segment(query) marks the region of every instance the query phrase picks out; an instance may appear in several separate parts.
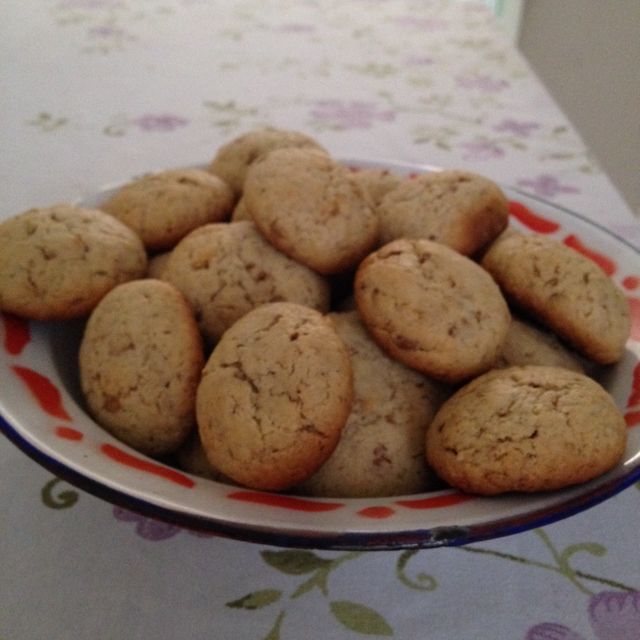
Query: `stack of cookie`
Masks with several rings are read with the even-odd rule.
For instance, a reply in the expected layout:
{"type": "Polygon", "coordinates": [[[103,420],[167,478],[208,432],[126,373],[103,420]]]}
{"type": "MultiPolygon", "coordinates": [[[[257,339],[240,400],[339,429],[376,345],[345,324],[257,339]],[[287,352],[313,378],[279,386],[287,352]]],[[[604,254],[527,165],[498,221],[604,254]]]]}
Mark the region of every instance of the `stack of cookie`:
{"type": "Polygon", "coordinates": [[[627,441],[624,421],[609,394],[588,373],[621,359],[629,332],[629,313],[625,297],[595,263],[549,238],[522,235],[509,229],[507,200],[497,185],[480,175],[451,170],[404,178],[381,170],[354,171],[332,158],[317,141],[299,132],[265,128],[244,134],[220,148],[208,168],[163,171],[130,182],[96,210],[61,205],[22,213],[0,225],[0,309],[37,320],[88,317],[78,361],[86,408],[105,429],[144,454],[174,460],[189,472],[258,489],[340,497],[386,496],[421,492],[447,485],[482,494],[556,489],[599,476],[620,461],[627,441]]]}

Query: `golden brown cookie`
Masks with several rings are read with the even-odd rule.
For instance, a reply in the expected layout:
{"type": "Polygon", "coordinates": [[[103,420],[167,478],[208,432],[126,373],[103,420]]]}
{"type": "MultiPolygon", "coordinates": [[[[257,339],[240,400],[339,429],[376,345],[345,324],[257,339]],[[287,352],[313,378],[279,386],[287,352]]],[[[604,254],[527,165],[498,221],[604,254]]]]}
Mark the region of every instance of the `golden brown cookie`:
{"type": "Polygon", "coordinates": [[[237,197],[241,194],[247,171],[254,162],[266,154],[274,150],[284,148],[311,148],[326,154],[323,147],[315,140],[309,136],[297,131],[268,127],[250,131],[230,141],[218,149],[209,167],[210,172],[220,177],[231,186],[237,197]]]}
{"type": "Polygon", "coordinates": [[[588,376],[562,368],[529,365],[493,371],[477,378],[454,394],[440,409],[427,431],[426,456],[430,465],[447,483],[466,492],[490,495],[511,491],[530,492],[558,489],[590,480],[606,472],[620,461],[626,446],[627,431],[624,419],[606,390],[588,376]]]}
{"type": "Polygon", "coordinates": [[[492,181],[482,176],[464,171],[448,170],[423,174],[417,177],[407,178],[398,186],[387,193],[376,209],[380,222],[381,243],[386,243],[398,238],[424,238],[442,243],[465,255],[472,256],[502,232],[508,225],[508,202],[501,189],[492,181]]]}
{"type": "Polygon", "coordinates": [[[215,467],[240,484],[259,489],[274,490],[286,489],[302,481],[315,472],[335,448],[350,411],[352,396],[352,373],[348,352],[329,320],[313,309],[292,303],[273,303],[264,305],[248,313],[225,333],[205,366],[197,394],[197,419],[200,437],[207,456],[215,467]]]}
{"type": "Polygon", "coordinates": [[[291,301],[323,311],[328,310],[330,299],[329,285],[324,278],[303,265],[297,263],[275,249],[259,233],[252,222],[246,222],[212,224],[203,226],[189,234],[173,249],[163,276],[182,292],[193,307],[202,332],[208,341],[215,341],[237,320],[253,308],[267,302],[291,301]]]}
{"type": "Polygon", "coordinates": [[[357,170],[353,172],[353,178],[361,186],[374,208],[380,204],[385,195],[400,185],[403,180],[399,175],[385,169],[370,168],[357,170]]]}
{"type": "Polygon", "coordinates": [[[494,277],[509,300],[571,344],[576,350],[599,364],[611,364],[620,359],[624,352],[625,344],[630,332],[630,315],[628,303],[622,292],[597,264],[585,256],[555,240],[546,237],[510,234],[493,243],[482,259],[482,264],[494,277]]]}
{"type": "Polygon", "coordinates": [[[187,440],[179,449],[176,453],[176,459],[179,468],[194,475],[212,480],[226,483],[230,481],[226,476],[212,466],[203,448],[197,429],[194,429],[187,440]]]}
{"type": "Polygon", "coordinates": [[[98,423],[120,440],[148,455],[162,455],[175,450],[184,442],[195,423],[195,393],[204,362],[201,340],[192,312],[181,294],[171,284],[151,279],[145,279],[119,285],[102,299],[89,318],[82,341],[79,356],[79,367],[82,390],[90,411],[98,423]]]}
{"type": "Polygon", "coordinates": [[[427,467],[424,456],[424,441],[427,427],[444,398],[443,388],[421,374],[389,358],[373,341],[362,324],[356,312],[330,314],[338,333],[349,350],[354,378],[354,397],[350,414],[336,449],[319,470],[299,487],[302,492],[316,496],[355,497],[372,497],[408,494],[429,490],[434,484],[434,475],[427,467]]]}
{"type": "Polygon", "coordinates": [[[41,320],[65,319],[87,315],[104,295],[117,284],[144,276],[147,266],[147,256],[139,237],[125,225],[102,211],[62,204],[50,207],[30,210],[6,220],[0,224],[0,309],[29,318],[41,320]]]}
{"type": "Polygon", "coordinates": [[[164,280],[164,275],[170,255],[169,251],[157,254],[149,258],[148,262],[147,275],[150,278],[164,280]]]}
{"type": "Polygon", "coordinates": [[[231,221],[236,222],[248,220],[251,221],[251,217],[246,207],[244,199],[241,197],[236,204],[231,215],[231,221]]]}
{"type": "Polygon", "coordinates": [[[364,260],[357,271],[354,290],[357,306],[364,323],[380,346],[395,359],[434,378],[450,382],[459,382],[488,370],[498,358],[510,324],[510,313],[499,289],[488,273],[473,261],[442,244],[426,240],[400,239],[385,245],[364,260]]]}
{"type": "Polygon", "coordinates": [[[124,186],[99,207],[117,218],[138,233],[146,247],[151,250],[164,250],[172,248],[182,238],[194,229],[204,224],[222,221],[230,216],[234,203],[234,196],[229,186],[221,179],[204,170],[192,169],[178,169],[159,172],[139,178],[124,186]]]}
{"type": "Polygon", "coordinates": [[[512,321],[499,357],[493,368],[502,368],[519,365],[542,365],[563,367],[578,372],[584,373],[585,369],[579,356],[568,348],[551,332],[523,319],[512,317],[512,321]]]}
{"type": "Polygon", "coordinates": [[[334,274],[355,266],[376,244],[378,233],[378,220],[365,194],[349,170],[325,155],[309,149],[281,149],[270,153],[253,164],[245,182],[244,201],[251,217],[264,236],[277,248],[299,262],[323,274],[334,274]]]}

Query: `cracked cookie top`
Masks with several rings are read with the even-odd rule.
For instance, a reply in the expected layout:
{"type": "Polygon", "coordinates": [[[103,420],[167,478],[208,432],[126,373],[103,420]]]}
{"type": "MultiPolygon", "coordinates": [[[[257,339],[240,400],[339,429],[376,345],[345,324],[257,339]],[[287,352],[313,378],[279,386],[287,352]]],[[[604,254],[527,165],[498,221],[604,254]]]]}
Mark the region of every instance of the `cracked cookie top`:
{"type": "Polygon", "coordinates": [[[425,376],[388,357],[370,337],[355,311],[344,313],[334,313],[330,315],[338,333],[348,347],[354,378],[354,397],[351,412],[336,448],[330,457],[314,475],[297,488],[310,495],[336,497],[376,497],[416,493],[433,488],[436,483],[426,464],[424,456],[424,440],[427,426],[445,397],[444,388],[425,376]]]}
{"type": "Polygon", "coordinates": [[[102,211],[62,204],[50,207],[30,210],[8,219],[0,224],[0,309],[25,317],[40,320],[65,319],[87,315],[107,292],[120,283],[144,276],[147,266],[147,256],[140,238],[124,224],[102,211]]]}
{"type": "Polygon", "coordinates": [[[196,410],[200,439],[211,464],[239,484],[259,489],[278,490],[292,487],[314,473],[335,448],[351,407],[353,389],[351,364],[347,350],[329,319],[313,309],[291,303],[274,303],[261,306],[247,314],[227,331],[215,348],[204,369],[197,393],[196,410]]]}
{"type": "Polygon", "coordinates": [[[265,303],[281,301],[295,302],[323,311],[328,310],[330,299],[330,287],[324,278],[303,265],[292,260],[271,246],[257,230],[251,221],[204,225],[185,237],[172,251],[162,277],[176,286],[192,305],[201,330],[208,342],[216,342],[233,323],[255,307],[265,303]]]}
{"type": "Polygon", "coordinates": [[[590,480],[607,471],[619,462],[625,450],[627,431],[624,419],[606,390],[588,376],[562,368],[531,365],[492,371],[477,378],[457,392],[443,404],[427,431],[426,454],[428,462],[446,482],[464,491],[488,495],[514,491],[529,492],[557,489],[590,480]]]}
{"type": "Polygon", "coordinates": [[[201,338],[191,311],[183,297],[171,284],[151,279],[143,279],[119,285],[103,298],[89,318],[80,348],[79,363],[81,386],[90,411],[102,426],[127,444],[148,455],[162,455],[175,450],[182,444],[195,424],[195,393],[204,361],[201,338]]]}
{"type": "Polygon", "coordinates": [[[500,352],[510,324],[510,313],[501,292],[489,274],[474,262],[442,244],[422,239],[418,240],[400,239],[385,245],[364,260],[356,273],[354,292],[357,306],[364,323],[380,346],[395,359],[432,377],[449,382],[460,382],[488,370],[496,360],[500,352]]]}
{"type": "Polygon", "coordinates": [[[230,216],[234,203],[234,197],[230,187],[221,179],[203,170],[191,169],[174,169],[151,174],[133,181],[119,189],[108,201],[101,205],[101,209],[112,215],[134,230],[140,237],[147,248],[153,250],[164,250],[172,248],[177,242],[194,229],[204,224],[221,221],[230,216]]]}
{"type": "Polygon", "coordinates": [[[323,274],[335,274],[356,266],[376,244],[378,235],[378,221],[368,197],[348,169],[325,154],[306,149],[281,149],[272,152],[255,162],[247,175],[243,199],[251,218],[269,242],[292,258],[323,274]]]}
{"type": "Polygon", "coordinates": [[[535,318],[573,346],[580,353],[599,364],[612,364],[622,357],[630,331],[630,314],[628,302],[613,280],[593,261],[571,248],[550,238],[512,233],[493,242],[482,259],[482,266],[490,272],[510,302],[535,318]]]}
{"type": "Polygon", "coordinates": [[[286,148],[307,148],[326,153],[324,149],[316,140],[301,132],[270,127],[266,127],[249,131],[231,140],[219,148],[209,167],[210,172],[220,177],[231,186],[237,197],[242,193],[245,179],[248,170],[254,162],[266,154],[277,149],[286,148]]]}
{"type": "Polygon", "coordinates": [[[442,243],[465,255],[473,255],[497,236],[507,227],[509,214],[507,200],[501,189],[492,180],[473,173],[456,170],[437,171],[406,179],[384,196],[376,209],[380,222],[381,243],[386,243],[398,238],[424,238],[442,243]]]}

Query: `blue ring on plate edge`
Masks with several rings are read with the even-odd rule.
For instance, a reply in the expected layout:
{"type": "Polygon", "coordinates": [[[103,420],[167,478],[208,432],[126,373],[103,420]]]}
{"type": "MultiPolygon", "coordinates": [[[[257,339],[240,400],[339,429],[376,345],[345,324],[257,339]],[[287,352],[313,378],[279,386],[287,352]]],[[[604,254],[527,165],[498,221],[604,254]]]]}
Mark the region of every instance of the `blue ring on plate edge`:
{"type": "Polygon", "coordinates": [[[281,533],[252,528],[240,527],[176,512],[128,495],[118,490],[110,488],[72,469],[43,453],[26,440],[0,414],[0,429],[8,439],[29,457],[62,479],[86,492],[113,504],[135,511],[142,515],[181,526],[191,530],[211,533],[246,542],[293,548],[336,550],[361,550],[382,551],[460,546],[472,543],[511,535],[556,522],[586,510],[617,494],[640,479],[640,465],[624,476],[607,482],[588,494],[574,498],[551,508],[511,518],[502,519],[490,524],[463,526],[440,527],[433,529],[378,533],[349,533],[321,536],[281,533]]]}

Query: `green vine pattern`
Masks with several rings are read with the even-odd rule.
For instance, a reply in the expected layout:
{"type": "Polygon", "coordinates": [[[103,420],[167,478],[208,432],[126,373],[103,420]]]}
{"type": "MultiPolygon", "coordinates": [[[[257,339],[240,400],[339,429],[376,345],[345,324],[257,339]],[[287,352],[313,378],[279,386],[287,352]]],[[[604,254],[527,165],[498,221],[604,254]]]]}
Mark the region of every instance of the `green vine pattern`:
{"type": "MultiPolygon", "coordinates": [[[[388,637],[395,633],[391,624],[381,613],[365,603],[331,597],[331,576],[346,565],[367,555],[367,551],[348,551],[334,557],[326,557],[309,550],[284,549],[280,550],[261,550],[261,560],[269,567],[295,580],[288,592],[274,588],[258,589],[226,603],[226,607],[250,612],[271,607],[275,610],[273,621],[263,640],[280,640],[290,609],[295,606],[295,601],[313,592],[319,592],[327,601],[327,612],[345,629],[362,635],[388,637]]],[[[593,596],[599,591],[591,588],[596,586],[627,592],[640,591],[640,585],[630,585],[584,571],[574,566],[575,561],[585,554],[600,558],[606,556],[607,548],[598,542],[586,541],[571,544],[563,548],[557,547],[546,529],[535,529],[531,533],[538,537],[550,556],[550,560],[540,560],[476,545],[455,547],[456,552],[482,555],[486,557],[544,570],[560,575],[583,594],[593,596]]],[[[436,577],[422,571],[410,571],[412,563],[418,556],[422,559],[426,557],[418,548],[398,552],[395,565],[395,577],[403,587],[425,593],[434,592],[439,586],[436,577]]],[[[64,487],[64,481],[54,476],[41,489],[41,500],[46,507],[56,510],[70,509],[79,501],[79,492],[64,487]]],[[[633,486],[640,491],[640,481],[633,486]]]]}
{"type": "Polygon", "coordinates": [[[77,503],[79,496],[78,491],[67,489],[61,491],[57,491],[59,483],[64,482],[59,478],[55,477],[45,484],[41,491],[41,499],[44,505],[52,509],[59,510],[71,508],[77,503]]]}
{"type": "MultiPolygon", "coordinates": [[[[367,553],[355,551],[345,553],[334,558],[327,558],[307,550],[284,550],[280,551],[262,551],[261,556],[264,562],[275,570],[290,576],[305,577],[292,588],[288,597],[289,603],[317,589],[328,601],[328,610],[336,621],[349,630],[363,635],[382,636],[393,636],[393,628],[384,616],[365,604],[347,600],[331,600],[329,579],[332,573],[348,562],[354,561],[367,553]]],[[[590,596],[598,593],[586,585],[594,583],[607,588],[630,592],[637,591],[638,587],[629,585],[583,571],[573,566],[574,559],[581,553],[603,558],[607,551],[603,545],[595,542],[582,542],[569,545],[563,549],[558,549],[545,529],[533,530],[550,554],[552,562],[547,562],[476,546],[455,547],[460,552],[478,554],[556,573],[562,576],[582,593],[590,596]]],[[[240,598],[226,603],[227,607],[251,611],[279,604],[279,608],[273,623],[264,640],[280,640],[287,613],[287,595],[282,590],[266,588],[249,593],[240,598]]],[[[438,588],[438,582],[434,576],[421,572],[411,577],[407,572],[409,563],[421,550],[404,550],[397,555],[395,576],[404,587],[430,593],[438,588]]]]}
{"type": "Polygon", "coordinates": [[[68,118],[55,116],[47,112],[39,112],[37,116],[26,122],[26,124],[40,130],[41,132],[48,133],[55,131],[67,125],[69,121],[68,118]]]}
{"type": "MultiPolygon", "coordinates": [[[[334,558],[327,558],[307,550],[283,550],[281,551],[261,551],[261,557],[265,563],[283,574],[304,578],[297,583],[288,596],[289,600],[296,600],[317,589],[326,598],[330,598],[329,581],[331,574],[345,564],[363,556],[366,552],[353,551],[342,554],[334,558]]],[[[329,599],[328,609],[334,619],[346,629],[365,635],[382,636],[393,636],[393,628],[383,615],[363,603],[347,600],[339,600],[329,599]]],[[[288,610],[282,603],[287,595],[279,589],[263,589],[248,594],[236,600],[226,603],[228,607],[249,610],[261,609],[277,603],[281,605],[271,628],[264,640],[279,640],[281,631],[288,610]]],[[[417,552],[411,550],[400,553],[396,565],[396,576],[402,584],[408,588],[425,591],[432,591],[437,587],[436,579],[421,572],[414,578],[407,576],[406,570],[409,562],[417,552]]]]}

